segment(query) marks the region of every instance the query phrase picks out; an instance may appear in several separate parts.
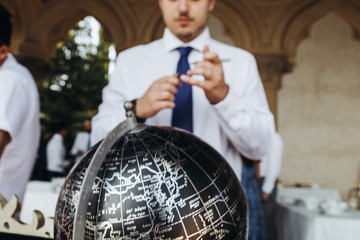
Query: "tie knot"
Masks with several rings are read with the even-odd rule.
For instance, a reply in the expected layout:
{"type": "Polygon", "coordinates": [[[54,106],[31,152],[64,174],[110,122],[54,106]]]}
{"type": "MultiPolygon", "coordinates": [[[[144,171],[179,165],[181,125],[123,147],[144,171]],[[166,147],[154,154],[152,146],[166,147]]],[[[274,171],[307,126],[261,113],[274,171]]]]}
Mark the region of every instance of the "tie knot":
{"type": "Polygon", "coordinates": [[[181,58],[183,58],[183,57],[187,58],[192,49],[192,47],[180,47],[179,49],[181,58]]]}

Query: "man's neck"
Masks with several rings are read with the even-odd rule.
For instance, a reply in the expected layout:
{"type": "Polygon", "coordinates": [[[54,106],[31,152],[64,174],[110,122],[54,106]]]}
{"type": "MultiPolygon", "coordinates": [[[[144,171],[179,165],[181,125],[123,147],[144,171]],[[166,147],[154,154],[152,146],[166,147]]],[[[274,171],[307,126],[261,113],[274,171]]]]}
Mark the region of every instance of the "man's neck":
{"type": "Polygon", "coordinates": [[[204,44],[208,44],[208,37],[210,37],[207,28],[205,28],[203,32],[190,42],[189,43],[185,43],[182,41],[167,28],[164,33],[163,37],[165,41],[164,42],[165,50],[170,51],[171,51],[180,46],[190,46],[194,48],[194,49],[198,51],[202,51],[203,49],[204,44]]]}
{"type": "Polygon", "coordinates": [[[0,67],[3,65],[7,58],[7,57],[4,59],[0,59],[0,67]]]}
{"type": "Polygon", "coordinates": [[[9,48],[7,45],[4,44],[0,46],[0,67],[2,66],[8,57],[9,53],[10,55],[9,48]]]}

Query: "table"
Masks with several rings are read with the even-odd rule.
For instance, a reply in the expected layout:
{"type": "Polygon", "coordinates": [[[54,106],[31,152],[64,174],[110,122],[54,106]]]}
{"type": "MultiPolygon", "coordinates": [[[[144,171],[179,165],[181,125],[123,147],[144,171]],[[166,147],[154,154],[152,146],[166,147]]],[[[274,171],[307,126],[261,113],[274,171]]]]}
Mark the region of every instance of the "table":
{"type": "Polygon", "coordinates": [[[276,224],[278,240],[355,240],[360,239],[360,211],[346,210],[333,215],[320,213],[317,206],[312,210],[305,205],[299,204],[300,200],[315,200],[315,204],[319,204],[323,201],[330,200],[341,201],[339,193],[336,189],[315,187],[305,187],[303,188],[278,186],[276,224]]]}
{"type": "Polygon", "coordinates": [[[291,187],[283,186],[279,184],[276,199],[277,202],[290,204],[294,203],[297,199],[301,199],[305,197],[309,198],[310,197],[316,198],[319,201],[323,201],[329,199],[329,198],[334,199],[340,201],[341,199],[338,190],[331,188],[322,188],[318,186],[312,187],[291,187]]]}
{"type": "Polygon", "coordinates": [[[286,204],[278,203],[276,221],[278,240],[355,240],[360,239],[360,211],[353,211],[347,210],[334,216],[317,213],[319,211],[309,211],[304,207],[291,204],[286,204]]]}
{"type": "Polygon", "coordinates": [[[40,181],[31,181],[27,184],[26,188],[22,208],[21,206],[20,220],[26,223],[30,224],[33,219],[33,210],[39,210],[43,214],[45,218],[50,217],[55,217],[55,210],[60,190],[61,185],[64,179],[56,179],[52,182],[40,181]]]}

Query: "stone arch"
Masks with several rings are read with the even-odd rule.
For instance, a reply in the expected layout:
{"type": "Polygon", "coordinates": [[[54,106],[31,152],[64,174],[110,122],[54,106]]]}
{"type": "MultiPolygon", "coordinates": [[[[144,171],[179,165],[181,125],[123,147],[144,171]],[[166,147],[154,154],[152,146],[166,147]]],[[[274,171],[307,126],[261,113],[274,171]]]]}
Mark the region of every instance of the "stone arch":
{"type": "Polygon", "coordinates": [[[105,29],[107,40],[113,40],[118,49],[126,46],[136,38],[135,30],[135,20],[131,14],[130,10],[126,8],[126,5],[119,7],[95,1],[86,2],[80,1],[67,11],[69,4],[63,1],[59,2],[49,2],[53,6],[48,6],[47,10],[39,16],[38,21],[43,32],[39,34],[39,40],[46,46],[47,58],[53,54],[53,50],[57,42],[66,38],[68,32],[72,26],[85,17],[90,15],[97,19],[105,29]],[[59,10],[64,12],[64,14],[55,14],[59,10]]]}
{"type": "Polygon", "coordinates": [[[253,27],[256,21],[252,21],[249,19],[256,20],[256,18],[252,17],[253,15],[251,8],[241,2],[236,2],[236,4],[230,1],[229,2],[223,1],[218,1],[214,10],[213,15],[217,17],[223,24],[225,31],[225,33],[228,37],[232,38],[236,46],[246,49],[251,49],[254,44],[254,38],[258,35],[256,32],[256,28],[253,27]]]}
{"type": "Polygon", "coordinates": [[[287,13],[286,19],[290,20],[283,22],[283,27],[284,31],[283,34],[279,34],[281,38],[278,42],[280,48],[285,50],[288,54],[290,66],[294,65],[296,51],[297,47],[301,41],[308,37],[309,31],[312,25],[319,19],[331,10],[327,7],[322,4],[318,4],[314,5],[310,4],[305,4],[297,9],[292,9],[294,10],[287,13]]]}
{"type": "Polygon", "coordinates": [[[330,11],[311,25],[309,37],[299,44],[296,58],[297,66],[293,73],[284,77],[284,86],[279,95],[279,117],[282,134],[288,135],[283,139],[288,142],[288,147],[284,154],[285,164],[281,178],[289,182],[296,182],[295,178],[299,179],[299,175],[304,174],[309,170],[305,166],[311,166],[317,169],[316,165],[328,166],[330,163],[337,167],[330,168],[322,173],[310,174],[309,179],[313,182],[318,182],[322,185],[332,186],[340,190],[341,195],[346,199],[347,187],[355,183],[358,175],[355,169],[346,169],[341,166],[358,166],[355,159],[359,152],[358,148],[349,147],[359,133],[356,126],[359,118],[357,107],[360,103],[359,92],[359,70],[357,66],[360,49],[358,40],[353,38],[350,24],[338,15],[336,11],[330,11]],[[333,175],[341,172],[347,176],[346,181],[333,181],[333,175]],[[299,163],[299,159],[305,160],[296,168],[295,164],[299,163]],[[334,136],[339,139],[338,143],[333,143],[334,136]],[[296,173],[292,170],[299,169],[296,173]],[[312,140],[316,135],[316,140],[312,140]]]}
{"type": "Polygon", "coordinates": [[[301,41],[308,37],[308,34],[311,27],[315,22],[330,12],[333,12],[346,22],[352,27],[354,33],[354,37],[360,40],[360,17],[358,13],[360,10],[360,4],[355,1],[349,0],[346,4],[339,1],[332,4],[328,2],[305,3],[296,9],[291,7],[285,16],[285,19],[290,19],[287,21],[282,21],[283,26],[278,29],[284,29],[282,33],[276,34],[281,37],[278,41],[279,47],[285,51],[288,55],[290,64],[294,65],[296,49],[301,41]]]}
{"type": "Polygon", "coordinates": [[[163,31],[165,27],[160,10],[159,9],[156,4],[154,4],[152,9],[149,9],[149,11],[139,25],[138,28],[138,32],[139,36],[138,41],[131,44],[131,46],[132,46],[143,43],[147,43],[160,38],[162,37],[163,31]]]}
{"type": "Polygon", "coordinates": [[[334,10],[335,14],[339,16],[341,18],[351,26],[353,31],[353,36],[356,40],[360,41],[360,17],[359,13],[360,9],[360,2],[355,0],[351,1],[349,1],[345,3],[339,8],[335,8],[334,10]]]}
{"type": "Polygon", "coordinates": [[[149,28],[150,29],[152,29],[148,31],[145,37],[144,35],[145,39],[148,39],[149,41],[161,38],[163,34],[165,26],[165,24],[163,21],[161,14],[159,13],[157,17],[155,18],[153,23],[148,25],[150,25],[149,28]]]}

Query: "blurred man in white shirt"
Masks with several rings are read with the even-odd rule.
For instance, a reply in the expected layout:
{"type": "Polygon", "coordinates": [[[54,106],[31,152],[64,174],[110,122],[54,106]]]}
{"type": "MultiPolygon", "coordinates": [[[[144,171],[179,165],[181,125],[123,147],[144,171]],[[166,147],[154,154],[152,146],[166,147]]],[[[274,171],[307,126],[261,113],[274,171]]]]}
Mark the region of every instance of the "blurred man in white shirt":
{"type": "Polygon", "coordinates": [[[66,127],[63,123],[57,123],[54,128],[55,132],[53,136],[52,136],[47,144],[46,151],[47,165],[46,170],[47,168],[47,179],[49,182],[52,178],[59,177],[65,177],[66,173],[66,168],[70,165],[70,161],[66,160],[66,148],[64,144],[64,139],[67,135],[68,131],[66,127]]]}
{"type": "Polygon", "coordinates": [[[23,66],[19,64],[9,50],[12,26],[10,16],[6,9],[0,5],[0,192],[9,202],[15,193],[18,197],[20,202],[22,202],[26,185],[30,177],[35,164],[40,137],[39,97],[35,81],[29,71],[23,66]]]}
{"type": "Polygon", "coordinates": [[[86,119],[84,122],[83,129],[84,127],[84,131],[78,132],[75,138],[73,145],[71,149],[71,155],[74,156],[75,156],[75,162],[78,162],[84,154],[90,147],[90,141],[91,123],[91,119],[86,119]]]}

